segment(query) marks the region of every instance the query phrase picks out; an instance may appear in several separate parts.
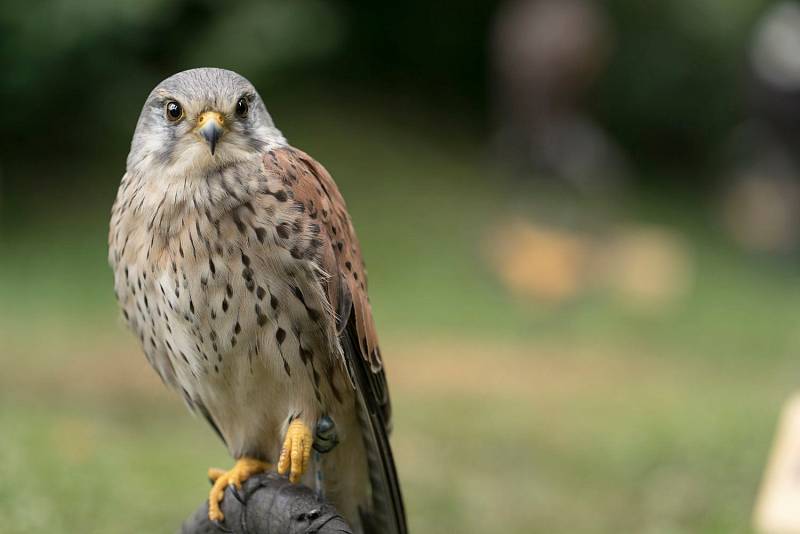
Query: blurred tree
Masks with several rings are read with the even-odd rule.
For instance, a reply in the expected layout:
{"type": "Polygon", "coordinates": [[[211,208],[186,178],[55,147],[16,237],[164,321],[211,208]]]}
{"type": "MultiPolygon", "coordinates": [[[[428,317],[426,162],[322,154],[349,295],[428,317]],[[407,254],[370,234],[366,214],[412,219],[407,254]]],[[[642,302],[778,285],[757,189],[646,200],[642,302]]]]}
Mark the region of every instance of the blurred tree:
{"type": "Polygon", "coordinates": [[[600,125],[585,113],[585,100],[606,64],[612,48],[613,34],[603,10],[590,0],[515,0],[506,2],[495,18],[492,45],[493,114],[496,122],[495,152],[504,166],[511,168],[518,179],[551,176],[568,183],[574,188],[587,192],[609,191],[625,179],[626,158],[600,125]]]}
{"type": "MultiPolygon", "coordinates": [[[[241,70],[259,86],[289,93],[300,81],[331,82],[353,87],[354,94],[391,92],[408,96],[423,109],[443,108],[487,131],[487,62],[490,22],[500,3],[466,0],[455,5],[414,0],[393,4],[345,0],[289,0],[214,2],[210,0],[30,1],[6,0],[0,6],[0,95],[4,104],[4,126],[0,131],[0,157],[6,190],[12,191],[27,184],[18,166],[31,164],[31,154],[51,165],[68,155],[71,163],[82,157],[95,161],[127,144],[136,114],[145,94],[161,79],[180,69],[209,64],[241,70]]],[[[617,37],[616,52],[593,97],[598,122],[605,125],[640,162],[695,164],[737,119],[739,105],[739,71],[750,27],[769,0],[673,0],[669,2],[608,0],[605,4],[617,37]]],[[[42,180],[59,181],[58,173],[40,173],[42,180]]]]}
{"type": "Polygon", "coordinates": [[[691,163],[703,162],[710,148],[714,147],[742,117],[742,89],[741,76],[749,34],[758,14],[769,4],[769,0],[685,0],[630,2],[626,0],[608,0],[607,5],[615,26],[617,39],[616,52],[598,90],[596,108],[602,120],[622,142],[639,164],[653,164],[679,167],[691,163]]]}
{"type": "Polygon", "coordinates": [[[288,65],[301,65],[308,60],[329,54],[341,37],[341,20],[328,4],[315,0],[223,3],[198,0],[172,2],[161,0],[126,0],[111,3],[95,0],[81,2],[55,1],[32,4],[18,0],[9,0],[0,7],[0,55],[4,75],[0,80],[0,94],[5,102],[19,102],[6,110],[6,127],[0,133],[4,157],[12,157],[20,149],[37,150],[49,135],[56,141],[55,146],[69,150],[86,138],[101,142],[109,133],[129,137],[132,124],[120,124],[119,119],[143,102],[145,95],[157,82],[178,70],[203,65],[219,65],[247,72],[254,81],[263,82],[288,65]],[[46,128],[36,127],[45,117],[51,118],[46,128]]]}

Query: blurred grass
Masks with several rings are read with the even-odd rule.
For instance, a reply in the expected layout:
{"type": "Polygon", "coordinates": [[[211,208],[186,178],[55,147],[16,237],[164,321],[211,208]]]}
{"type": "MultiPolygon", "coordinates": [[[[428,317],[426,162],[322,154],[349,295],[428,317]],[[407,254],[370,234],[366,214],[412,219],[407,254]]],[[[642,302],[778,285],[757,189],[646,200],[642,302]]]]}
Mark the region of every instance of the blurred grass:
{"type": "MultiPolygon", "coordinates": [[[[413,532],[745,532],[778,410],[799,377],[798,272],[784,264],[740,256],[717,235],[706,208],[664,191],[628,199],[606,217],[667,225],[688,236],[694,257],[696,277],[693,293],[678,305],[657,314],[639,315],[601,292],[557,308],[513,299],[494,279],[480,256],[487,229],[512,212],[529,212],[549,203],[548,198],[521,199],[487,164],[478,139],[450,117],[373,112],[369,102],[311,101],[296,96],[276,98],[273,114],[292,142],[324,162],[338,181],[352,211],[368,262],[373,303],[383,337],[396,409],[395,442],[413,532]]],[[[106,219],[125,157],[122,146],[87,167],[59,169],[74,185],[32,207],[16,208],[21,224],[0,234],[0,340],[0,510],[4,532],[170,532],[204,498],[206,467],[230,462],[210,431],[186,415],[176,396],[165,393],[117,318],[105,256],[106,219]]]]}

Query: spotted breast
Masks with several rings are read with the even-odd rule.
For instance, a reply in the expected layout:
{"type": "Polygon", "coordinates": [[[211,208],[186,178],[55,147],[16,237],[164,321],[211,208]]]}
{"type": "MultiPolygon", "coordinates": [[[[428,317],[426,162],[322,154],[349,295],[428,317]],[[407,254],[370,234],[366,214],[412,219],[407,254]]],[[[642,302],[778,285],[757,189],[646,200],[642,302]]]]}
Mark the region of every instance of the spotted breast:
{"type": "Polygon", "coordinates": [[[143,201],[152,182],[136,175],[125,175],[112,215],[110,257],[115,273],[115,290],[127,322],[138,336],[148,359],[166,383],[180,391],[189,406],[209,420],[235,457],[246,455],[275,461],[280,437],[289,417],[302,415],[312,421],[321,414],[334,413],[351,391],[341,362],[336,321],[327,292],[332,285],[322,265],[323,250],[313,206],[296,201],[297,173],[290,178],[269,172],[276,157],[285,157],[286,148],[271,148],[263,158],[214,169],[214,176],[204,176],[191,191],[165,190],[156,209],[149,210],[143,201]]]}

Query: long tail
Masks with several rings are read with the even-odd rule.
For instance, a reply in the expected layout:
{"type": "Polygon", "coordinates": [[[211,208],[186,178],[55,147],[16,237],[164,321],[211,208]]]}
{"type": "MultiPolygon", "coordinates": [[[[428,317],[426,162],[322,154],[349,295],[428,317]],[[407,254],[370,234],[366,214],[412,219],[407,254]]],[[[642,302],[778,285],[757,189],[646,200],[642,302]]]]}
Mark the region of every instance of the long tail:
{"type": "Polygon", "coordinates": [[[381,404],[380,399],[387,393],[384,373],[374,374],[368,367],[354,362],[364,362],[363,358],[355,351],[357,346],[350,335],[345,335],[342,340],[347,359],[352,365],[351,371],[356,387],[359,421],[366,451],[371,489],[372,507],[361,512],[365,534],[407,534],[406,518],[402,495],[390,445],[388,436],[389,432],[387,421],[389,414],[385,411],[389,403],[381,404]]]}

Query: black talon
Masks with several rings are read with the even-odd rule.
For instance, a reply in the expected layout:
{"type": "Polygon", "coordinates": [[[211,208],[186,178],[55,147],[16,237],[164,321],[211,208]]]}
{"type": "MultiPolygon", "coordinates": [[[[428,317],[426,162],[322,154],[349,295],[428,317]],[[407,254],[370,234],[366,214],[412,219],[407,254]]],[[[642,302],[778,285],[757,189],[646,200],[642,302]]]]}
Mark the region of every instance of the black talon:
{"type": "Polygon", "coordinates": [[[244,497],[240,492],[236,486],[232,484],[231,483],[228,487],[233,495],[240,503],[244,505],[245,501],[244,497]]]}
{"type": "Polygon", "coordinates": [[[315,437],[313,445],[314,450],[320,453],[325,453],[329,452],[338,445],[339,441],[335,423],[331,417],[326,415],[319,419],[316,425],[315,432],[315,437]]]}

